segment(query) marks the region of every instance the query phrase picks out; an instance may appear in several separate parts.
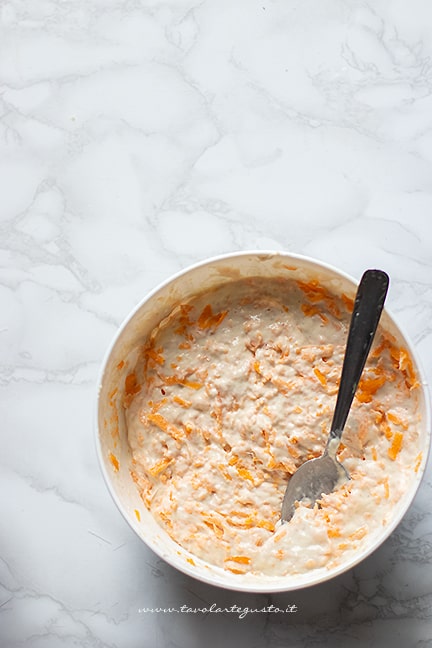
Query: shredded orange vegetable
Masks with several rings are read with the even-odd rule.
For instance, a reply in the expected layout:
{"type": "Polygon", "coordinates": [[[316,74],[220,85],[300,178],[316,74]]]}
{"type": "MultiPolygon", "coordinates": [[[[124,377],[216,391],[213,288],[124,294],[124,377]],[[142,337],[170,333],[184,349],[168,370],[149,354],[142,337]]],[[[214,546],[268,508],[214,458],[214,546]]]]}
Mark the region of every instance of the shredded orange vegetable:
{"type": "Polygon", "coordinates": [[[112,453],[110,453],[109,457],[110,461],[113,466],[115,471],[117,472],[119,469],[119,462],[116,456],[112,453]]]}
{"type": "Polygon", "coordinates": [[[263,528],[271,532],[273,532],[275,529],[275,524],[268,520],[261,520],[257,522],[256,526],[260,528],[263,528]]]}
{"type": "Polygon", "coordinates": [[[403,434],[399,432],[396,432],[393,437],[392,443],[389,449],[388,450],[388,455],[390,459],[395,460],[400,451],[402,447],[403,439],[403,434]]]}
{"type": "Polygon", "coordinates": [[[133,372],[129,374],[128,374],[125,379],[125,393],[127,396],[134,395],[140,391],[142,386],[138,383],[136,374],[133,372]]]}
{"type": "Polygon", "coordinates": [[[237,520],[232,519],[234,518],[227,518],[226,520],[227,524],[228,524],[235,527],[244,528],[250,528],[254,526],[256,526],[256,521],[254,517],[250,515],[248,515],[243,521],[237,520]]]}
{"type": "Polygon", "coordinates": [[[311,317],[315,315],[318,315],[325,324],[328,323],[328,319],[321,311],[317,306],[309,304],[302,304],[301,307],[303,312],[306,316],[311,317]]]}
{"type": "Polygon", "coordinates": [[[297,281],[299,287],[306,295],[311,303],[316,304],[314,303],[324,302],[331,313],[337,318],[339,318],[341,314],[336,302],[335,297],[324,287],[316,280],[308,282],[297,281]]]}
{"type": "Polygon", "coordinates": [[[186,350],[191,348],[191,344],[188,342],[183,342],[178,345],[178,348],[182,350],[186,350]]]}
{"type": "Polygon", "coordinates": [[[253,364],[254,371],[259,375],[262,375],[261,369],[259,361],[255,361],[253,364]]]}
{"type": "Polygon", "coordinates": [[[347,310],[351,312],[353,310],[354,304],[354,299],[351,298],[344,294],[343,295],[342,293],[341,298],[347,309],[347,310]]]}
{"type": "Polygon", "coordinates": [[[399,351],[399,359],[398,364],[399,368],[404,374],[406,378],[406,382],[407,386],[411,389],[418,386],[418,382],[416,374],[414,370],[413,364],[409,354],[405,348],[401,348],[399,351]]]}
{"type": "Polygon", "coordinates": [[[187,401],[176,395],[173,397],[173,401],[178,404],[182,407],[184,408],[188,408],[191,407],[192,403],[189,401],[187,401]]]}
{"type": "Polygon", "coordinates": [[[193,321],[188,317],[193,308],[191,305],[186,304],[180,306],[180,310],[181,314],[179,318],[179,327],[175,331],[176,334],[182,335],[191,341],[193,341],[193,336],[188,332],[188,328],[193,325],[193,321]]]}
{"type": "MultiPolygon", "coordinates": [[[[287,464],[286,462],[276,461],[272,455],[267,465],[267,468],[277,470],[282,470],[288,474],[292,474],[296,471],[296,466],[287,464]]],[[[288,452],[294,457],[298,456],[298,452],[294,449],[288,447],[288,452]]]]}
{"type": "Polygon", "coordinates": [[[300,456],[300,452],[295,447],[291,446],[289,446],[288,449],[289,454],[294,458],[296,458],[300,456]]]}
{"type": "Polygon", "coordinates": [[[386,376],[369,377],[367,376],[359,381],[358,389],[356,397],[360,402],[371,402],[374,394],[385,384],[386,380],[386,376]]]}
{"type": "Polygon", "coordinates": [[[386,438],[389,439],[391,438],[393,433],[391,428],[388,424],[386,419],[385,416],[384,417],[381,423],[380,424],[380,429],[383,431],[386,438]]]}
{"type": "Polygon", "coordinates": [[[400,426],[401,427],[405,430],[409,429],[408,428],[408,425],[406,421],[404,421],[399,417],[395,414],[391,412],[387,412],[387,419],[396,425],[400,426]]]}
{"type": "Polygon", "coordinates": [[[224,530],[221,522],[218,520],[210,516],[205,516],[207,517],[203,520],[205,524],[212,529],[216,536],[216,537],[221,538],[224,534],[224,530]]]}
{"type": "Polygon", "coordinates": [[[224,477],[228,480],[232,480],[232,478],[231,476],[223,464],[218,464],[218,468],[224,477]]]}
{"type": "Polygon", "coordinates": [[[176,440],[180,440],[184,437],[184,433],[178,428],[173,424],[168,421],[165,417],[158,413],[150,413],[147,417],[149,421],[153,423],[163,431],[167,433],[171,436],[176,440]]]}
{"type": "Polygon", "coordinates": [[[325,387],[327,384],[327,379],[325,375],[316,367],[314,368],[314,372],[319,381],[320,381],[321,385],[325,387]]]}
{"type": "Polygon", "coordinates": [[[254,481],[252,476],[248,470],[244,468],[240,467],[237,467],[237,471],[240,477],[244,479],[250,480],[253,484],[254,481]]]}
{"type": "Polygon", "coordinates": [[[300,281],[296,282],[301,289],[307,296],[312,303],[316,303],[328,299],[329,293],[317,280],[313,280],[309,282],[304,282],[300,281]]]}
{"type": "Polygon", "coordinates": [[[417,473],[421,464],[422,460],[422,453],[419,453],[417,457],[416,456],[416,461],[414,469],[415,472],[417,473]]]}
{"type": "Polygon", "coordinates": [[[285,536],[287,531],[286,528],[281,531],[278,532],[274,537],[273,541],[276,543],[277,543],[285,536]]]}
{"type": "Polygon", "coordinates": [[[197,390],[203,387],[202,383],[191,381],[187,379],[174,375],[172,376],[160,376],[163,381],[167,385],[173,385],[175,384],[182,385],[189,388],[197,390]]]}
{"type": "Polygon", "coordinates": [[[246,556],[230,556],[225,559],[225,563],[226,562],[232,561],[240,564],[250,564],[251,560],[250,557],[246,556]]]}
{"type": "Polygon", "coordinates": [[[197,321],[199,328],[203,330],[205,329],[218,327],[226,316],[229,311],[222,311],[217,314],[213,314],[211,305],[207,304],[199,316],[197,321]]]}
{"type": "Polygon", "coordinates": [[[173,461],[173,459],[169,459],[165,457],[159,461],[153,466],[149,468],[149,472],[154,476],[156,476],[165,470],[173,461]]]}
{"type": "Polygon", "coordinates": [[[157,352],[154,348],[149,348],[144,351],[145,352],[148,358],[152,359],[155,363],[162,365],[164,364],[165,360],[161,353],[163,349],[158,349],[157,352]]]}
{"type": "Polygon", "coordinates": [[[352,540],[358,540],[364,537],[367,533],[368,532],[366,527],[365,526],[358,528],[356,531],[349,535],[349,539],[352,540]]]}

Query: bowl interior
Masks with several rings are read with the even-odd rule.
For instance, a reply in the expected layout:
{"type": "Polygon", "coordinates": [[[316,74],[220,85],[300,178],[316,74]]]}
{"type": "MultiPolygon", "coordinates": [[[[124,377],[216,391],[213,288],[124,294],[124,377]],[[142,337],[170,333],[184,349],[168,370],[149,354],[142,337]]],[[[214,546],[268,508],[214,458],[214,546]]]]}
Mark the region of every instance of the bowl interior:
{"type": "Polygon", "coordinates": [[[396,337],[397,341],[410,351],[422,384],[420,403],[422,419],[420,435],[420,449],[423,453],[423,461],[408,490],[396,508],[391,523],[384,528],[381,535],[361,554],[341,565],[325,572],[304,574],[297,576],[269,577],[250,574],[236,575],[197,559],[174,542],[156,522],[145,506],[130,475],[131,457],[122,405],[123,389],[125,378],[135,365],[138,349],[156,325],[176,306],[202,291],[208,291],[224,283],[250,276],[295,278],[304,281],[315,279],[331,291],[354,297],[357,285],[351,278],[331,267],[304,257],[283,253],[245,252],[220,257],[198,264],[180,273],[157,288],[144,299],[122,325],[109,350],[103,363],[98,389],[97,426],[97,449],[103,473],[110,492],[122,514],[141,539],[158,555],[172,565],[189,575],[214,585],[241,591],[262,592],[288,591],[325,581],[352,567],[368,555],[382,543],[397,525],[411,503],[423,474],[430,443],[430,410],[422,372],[412,346],[386,310],[383,314],[380,325],[396,337]]]}

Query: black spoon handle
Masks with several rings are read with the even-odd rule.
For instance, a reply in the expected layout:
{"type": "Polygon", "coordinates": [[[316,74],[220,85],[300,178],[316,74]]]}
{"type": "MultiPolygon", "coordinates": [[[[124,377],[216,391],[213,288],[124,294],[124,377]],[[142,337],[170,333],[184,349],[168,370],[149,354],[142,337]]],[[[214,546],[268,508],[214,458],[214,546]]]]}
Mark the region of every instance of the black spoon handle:
{"type": "Polygon", "coordinates": [[[370,269],[363,274],[357,291],[351,319],[338,394],[330,434],[332,438],[341,438],[348,414],[378,325],[389,285],[389,276],[382,270],[370,269]]]}

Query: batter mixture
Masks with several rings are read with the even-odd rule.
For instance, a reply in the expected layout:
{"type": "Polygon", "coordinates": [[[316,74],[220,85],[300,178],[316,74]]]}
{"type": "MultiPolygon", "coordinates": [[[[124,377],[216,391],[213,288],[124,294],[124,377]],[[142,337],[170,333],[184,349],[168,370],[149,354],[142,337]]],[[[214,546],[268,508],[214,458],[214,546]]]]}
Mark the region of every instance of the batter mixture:
{"type": "Polygon", "coordinates": [[[180,306],[154,330],[140,354],[136,367],[126,378],[124,403],[133,462],[132,475],[146,505],[161,526],[179,545],[206,561],[237,574],[248,572],[277,576],[334,567],[373,539],[374,534],[388,522],[394,507],[411,482],[421,462],[418,446],[418,382],[407,350],[398,347],[391,336],[379,329],[349,416],[338,455],[352,478],[333,493],[326,495],[312,508],[300,503],[290,523],[280,524],[280,511],[287,482],[300,464],[324,452],[336,398],[352,304],[346,296],[336,297],[316,282],[254,278],[230,283],[180,306]]]}

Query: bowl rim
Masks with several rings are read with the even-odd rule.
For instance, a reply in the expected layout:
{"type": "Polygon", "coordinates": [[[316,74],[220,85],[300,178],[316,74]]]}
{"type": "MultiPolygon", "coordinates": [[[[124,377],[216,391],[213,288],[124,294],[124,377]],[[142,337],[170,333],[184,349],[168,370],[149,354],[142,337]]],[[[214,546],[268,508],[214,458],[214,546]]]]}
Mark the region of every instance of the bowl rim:
{"type": "Polygon", "coordinates": [[[178,279],[203,267],[235,258],[248,256],[288,258],[293,261],[297,260],[328,271],[348,281],[355,286],[359,283],[353,276],[333,265],[310,256],[283,250],[266,250],[249,249],[220,254],[205,258],[190,264],[165,278],[147,292],[122,320],[111,340],[103,356],[97,376],[96,389],[93,412],[94,439],[96,455],[102,475],[109,493],[117,508],[129,526],[144,544],[160,558],[179,571],[201,582],[227,590],[249,593],[271,593],[296,591],[328,582],[353,568],[377,550],[390,536],[403,519],[415,498],[423,478],[431,449],[431,407],[429,387],[423,365],[410,338],[389,309],[385,306],[384,311],[401,335],[414,361],[418,372],[420,385],[423,393],[424,409],[423,414],[426,442],[422,464],[411,487],[411,494],[392,521],[372,543],[357,555],[328,573],[318,573],[314,579],[312,571],[310,579],[305,578],[304,582],[290,585],[288,581],[293,576],[287,575],[278,577],[254,576],[257,580],[250,583],[243,581],[241,583],[225,582],[214,574],[197,573],[185,560],[180,560],[176,554],[165,555],[157,546],[142,537],[134,521],[128,514],[115,490],[103,457],[99,420],[101,389],[109,360],[120,337],[139,310],[158,293],[178,279]]]}

